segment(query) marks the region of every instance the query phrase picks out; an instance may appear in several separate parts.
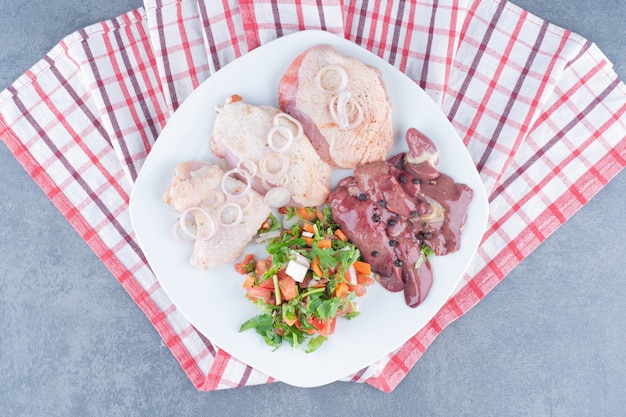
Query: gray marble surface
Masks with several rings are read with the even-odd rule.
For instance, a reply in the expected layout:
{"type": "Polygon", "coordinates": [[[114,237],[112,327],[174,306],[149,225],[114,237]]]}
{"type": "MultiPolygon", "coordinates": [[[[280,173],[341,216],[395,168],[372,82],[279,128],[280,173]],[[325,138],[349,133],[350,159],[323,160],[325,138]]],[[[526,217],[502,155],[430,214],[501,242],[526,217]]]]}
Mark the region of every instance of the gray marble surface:
{"type": "MultiPolygon", "coordinates": [[[[388,395],[364,384],[336,383],[313,389],[294,388],[281,383],[207,393],[197,392],[145,316],[12,156],[4,145],[0,145],[0,406],[1,416],[274,416],[279,415],[436,416],[626,416],[626,202],[626,172],[621,173],[568,222],[535,251],[469,313],[450,325],[436,340],[397,389],[388,395]]],[[[85,26],[141,6],[140,0],[97,0],[18,1],[0,0],[0,89],[5,88],[66,35],[85,26]]],[[[614,64],[622,79],[626,78],[626,0],[515,0],[517,4],[550,21],[595,41],[614,64]]]]}

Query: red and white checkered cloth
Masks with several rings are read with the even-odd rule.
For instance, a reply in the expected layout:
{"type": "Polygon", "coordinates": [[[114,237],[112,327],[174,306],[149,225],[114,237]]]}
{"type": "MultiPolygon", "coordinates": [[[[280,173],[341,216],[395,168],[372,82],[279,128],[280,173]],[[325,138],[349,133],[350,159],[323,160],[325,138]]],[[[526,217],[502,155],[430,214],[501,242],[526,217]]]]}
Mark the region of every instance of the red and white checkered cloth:
{"type": "Polygon", "coordinates": [[[471,153],[490,196],[489,226],[475,259],[455,293],[431,321],[402,347],[345,380],[367,383],[385,392],[393,390],[444,328],[475,305],[519,263],[626,165],[626,87],[611,69],[611,64],[594,44],[502,0],[363,1],[319,0],[284,1],[274,0],[144,0],[145,7],[86,28],[66,37],[32,68],[0,94],[0,138],[146,314],[198,390],[212,390],[274,381],[213,346],[186,321],[162,290],[133,236],[128,213],[129,192],[143,162],[170,115],[197,86],[220,68],[249,51],[282,35],[305,29],[322,29],[337,33],[383,57],[414,80],[441,106],[471,153]]]}

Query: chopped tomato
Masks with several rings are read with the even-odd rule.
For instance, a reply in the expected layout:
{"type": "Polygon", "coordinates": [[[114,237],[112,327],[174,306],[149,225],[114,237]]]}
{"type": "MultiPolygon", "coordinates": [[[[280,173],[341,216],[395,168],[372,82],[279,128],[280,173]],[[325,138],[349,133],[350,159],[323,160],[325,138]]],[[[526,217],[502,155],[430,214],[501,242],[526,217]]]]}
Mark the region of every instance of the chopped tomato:
{"type": "Polygon", "coordinates": [[[311,325],[318,329],[318,334],[326,337],[334,333],[335,329],[336,322],[336,318],[326,320],[322,320],[312,315],[309,321],[311,325]]]}
{"type": "Polygon", "coordinates": [[[293,278],[286,274],[284,269],[277,273],[278,277],[278,281],[282,298],[285,300],[290,300],[294,298],[298,295],[298,291],[296,282],[293,278]]]}
{"type": "Polygon", "coordinates": [[[253,287],[255,283],[255,279],[253,275],[248,275],[243,284],[243,288],[247,289],[253,287]]]}
{"type": "Polygon", "coordinates": [[[257,300],[261,299],[267,302],[272,304],[274,303],[272,295],[272,289],[256,286],[255,287],[251,287],[247,289],[247,296],[253,300],[257,300]]]}
{"type": "Polygon", "coordinates": [[[267,259],[261,259],[257,261],[256,262],[255,270],[254,270],[257,277],[260,277],[269,269],[270,263],[267,259]]]}
{"type": "Polygon", "coordinates": [[[356,293],[356,295],[360,297],[366,294],[367,291],[365,286],[363,285],[358,284],[354,285],[349,285],[350,292],[351,291],[352,291],[356,293]]]}
{"type": "Polygon", "coordinates": [[[357,283],[364,286],[371,285],[374,283],[374,279],[369,275],[363,274],[357,272],[356,277],[357,283]]]}
{"type": "Polygon", "coordinates": [[[274,290],[274,284],[272,279],[270,278],[262,281],[257,284],[258,287],[272,289],[270,290],[274,290]]]}
{"type": "Polygon", "coordinates": [[[240,274],[244,275],[245,274],[251,273],[254,269],[254,264],[255,260],[254,258],[254,254],[250,254],[246,255],[243,261],[234,265],[235,270],[240,274]]]}
{"type": "Polygon", "coordinates": [[[303,327],[301,322],[298,320],[296,320],[295,325],[298,329],[307,334],[311,335],[315,333],[316,332],[315,328],[310,327],[306,328],[303,327]]]}

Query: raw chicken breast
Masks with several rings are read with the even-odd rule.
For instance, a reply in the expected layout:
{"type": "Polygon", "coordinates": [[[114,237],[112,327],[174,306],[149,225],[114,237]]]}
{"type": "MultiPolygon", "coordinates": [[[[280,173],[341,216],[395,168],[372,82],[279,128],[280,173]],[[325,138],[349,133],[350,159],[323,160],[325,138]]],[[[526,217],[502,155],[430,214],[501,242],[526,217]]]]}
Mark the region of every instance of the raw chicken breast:
{"type": "MultiPolygon", "coordinates": [[[[190,259],[191,264],[201,269],[214,268],[236,260],[267,218],[271,209],[264,202],[263,196],[251,189],[246,190],[248,185],[226,174],[221,168],[208,162],[200,161],[180,162],[175,168],[175,173],[170,186],[163,198],[165,202],[182,215],[177,224],[182,222],[191,223],[187,229],[195,235],[194,249],[190,259]]],[[[177,230],[178,235],[183,239],[194,240],[184,235],[184,230],[177,230]]]]}
{"type": "Polygon", "coordinates": [[[269,105],[256,106],[243,102],[241,97],[234,95],[228,99],[225,105],[216,109],[216,116],[210,144],[213,152],[218,158],[224,158],[231,167],[243,170],[250,177],[252,186],[261,194],[272,193],[282,190],[288,191],[283,201],[279,201],[277,205],[286,205],[299,207],[320,205],[324,203],[330,191],[330,180],[332,168],[321,159],[302,130],[301,124],[292,117],[269,105]]]}
{"type": "Polygon", "coordinates": [[[335,168],[353,168],[363,163],[384,160],[393,145],[392,114],[392,105],[387,96],[382,76],[379,70],[368,66],[354,58],[340,54],[331,45],[319,45],[306,50],[293,61],[279,82],[279,106],[282,110],[300,120],[306,134],[321,157],[335,168]]]}

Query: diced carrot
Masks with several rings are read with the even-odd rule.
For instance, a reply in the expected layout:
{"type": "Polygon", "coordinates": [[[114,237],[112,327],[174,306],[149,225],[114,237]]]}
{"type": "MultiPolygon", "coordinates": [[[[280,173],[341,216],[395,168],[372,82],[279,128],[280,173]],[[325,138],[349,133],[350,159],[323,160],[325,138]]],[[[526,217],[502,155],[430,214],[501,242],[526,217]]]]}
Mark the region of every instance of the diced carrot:
{"type": "Polygon", "coordinates": [[[374,283],[374,279],[369,275],[363,274],[357,272],[356,276],[357,282],[358,284],[368,286],[366,285],[371,285],[374,283]]]}
{"type": "Polygon", "coordinates": [[[315,230],[313,224],[308,222],[303,222],[303,226],[302,224],[303,231],[305,231],[311,233],[315,233],[315,230]]]}
{"type": "Polygon", "coordinates": [[[338,297],[342,297],[348,293],[349,289],[349,287],[347,283],[343,282],[339,282],[336,287],[335,290],[335,296],[338,297]]]}
{"type": "Polygon", "coordinates": [[[242,285],[244,289],[247,289],[253,287],[255,282],[255,277],[252,275],[248,275],[246,279],[244,280],[243,285],[242,285]]]}
{"type": "Polygon", "coordinates": [[[360,261],[356,261],[354,264],[355,270],[359,273],[366,275],[370,275],[371,273],[371,267],[369,263],[364,262],[360,261]]]}
{"type": "Polygon", "coordinates": [[[348,241],[348,237],[345,234],[341,229],[337,229],[334,233],[341,241],[346,242],[348,241]]]}
{"type": "Polygon", "coordinates": [[[323,221],[324,221],[324,213],[321,211],[316,209],[316,215],[318,220],[323,221]]]}
{"type": "Polygon", "coordinates": [[[320,265],[319,257],[316,256],[312,263],[311,261],[310,268],[314,274],[320,277],[323,277],[324,275],[320,265]]]}
{"type": "Polygon", "coordinates": [[[283,314],[282,318],[285,323],[290,326],[294,325],[296,323],[297,319],[298,318],[290,319],[284,315],[283,314]]]}
{"type": "Polygon", "coordinates": [[[317,241],[317,247],[321,249],[328,249],[332,248],[332,243],[331,239],[319,239],[321,240],[317,241]]]}
{"type": "Polygon", "coordinates": [[[315,220],[317,217],[317,209],[313,208],[309,208],[303,207],[297,209],[298,216],[304,220],[311,221],[315,220]]]}
{"type": "Polygon", "coordinates": [[[312,247],[314,241],[312,237],[302,237],[302,238],[305,242],[305,243],[308,247],[312,247]]]}

